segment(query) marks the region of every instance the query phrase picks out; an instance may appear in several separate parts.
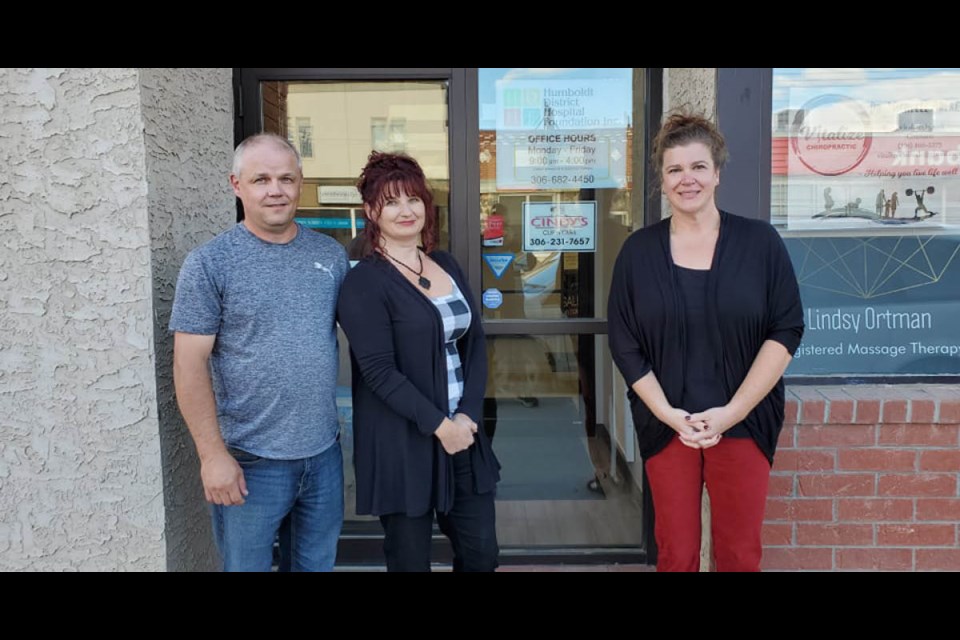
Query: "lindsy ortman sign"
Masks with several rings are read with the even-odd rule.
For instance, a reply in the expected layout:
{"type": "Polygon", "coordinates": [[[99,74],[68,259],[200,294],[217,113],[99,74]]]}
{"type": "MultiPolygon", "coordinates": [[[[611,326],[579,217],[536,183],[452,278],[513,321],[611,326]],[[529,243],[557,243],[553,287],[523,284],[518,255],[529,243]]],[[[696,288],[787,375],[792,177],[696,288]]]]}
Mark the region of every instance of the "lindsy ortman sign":
{"type": "Polygon", "coordinates": [[[539,203],[526,201],[523,205],[523,251],[594,252],[596,231],[596,202],[539,203]]]}
{"type": "Polygon", "coordinates": [[[869,374],[896,373],[960,373],[960,333],[957,329],[957,317],[949,318],[944,309],[927,306],[915,311],[904,311],[902,304],[892,308],[877,306],[837,308],[807,308],[805,314],[805,337],[794,357],[789,374],[811,374],[862,373],[869,374]],[[937,326],[952,323],[953,330],[948,326],[937,326]]]}
{"type": "Polygon", "coordinates": [[[808,237],[796,236],[784,238],[796,272],[804,308],[805,331],[802,342],[788,370],[788,375],[887,374],[960,374],[960,235],[911,235],[808,237]]]}
{"type": "Polygon", "coordinates": [[[631,110],[631,87],[629,81],[600,79],[566,79],[562,80],[499,80],[496,89],[497,190],[572,190],[598,188],[623,188],[627,185],[626,175],[627,157],[626,142],[631,110]]]}

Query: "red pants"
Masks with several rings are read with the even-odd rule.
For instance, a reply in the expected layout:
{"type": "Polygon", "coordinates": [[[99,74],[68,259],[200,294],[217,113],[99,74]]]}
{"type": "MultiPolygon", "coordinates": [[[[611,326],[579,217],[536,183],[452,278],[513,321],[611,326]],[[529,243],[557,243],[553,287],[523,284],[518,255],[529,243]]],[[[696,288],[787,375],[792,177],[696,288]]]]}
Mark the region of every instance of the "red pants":
{"type": "Polygon", "coordinates": [[[770,471],[770,463],[751,438],[722,438],[716,446],[703,450],[690,448],[681,443],[678,436],[674,437],[666,448],[649,459],[645,464],[655,510],[655,536],[658,549],[657,571],[698,571],[700,566],[702,486],[705,482],[710,496],[712,542],[717,571],[759,571],[762,550],[761,537],[770,471]]]}

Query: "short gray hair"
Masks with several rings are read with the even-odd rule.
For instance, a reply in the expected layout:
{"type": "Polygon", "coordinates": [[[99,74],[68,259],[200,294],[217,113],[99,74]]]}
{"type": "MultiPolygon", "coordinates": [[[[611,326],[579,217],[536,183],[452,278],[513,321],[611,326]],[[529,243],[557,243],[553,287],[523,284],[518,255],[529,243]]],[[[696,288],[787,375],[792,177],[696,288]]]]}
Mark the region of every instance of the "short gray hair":
{"type": "Polygon", "coordinates": [[[295,157],[298,170],[302,170],[302,159],[296,147],[286,138],[274,133],[259,133],[250,136],[243,140],[235,149],[231,171],[232,175],[239,177],[243,156],[247,148],[263,143],[270,142],[292,153],[295,157]]]}

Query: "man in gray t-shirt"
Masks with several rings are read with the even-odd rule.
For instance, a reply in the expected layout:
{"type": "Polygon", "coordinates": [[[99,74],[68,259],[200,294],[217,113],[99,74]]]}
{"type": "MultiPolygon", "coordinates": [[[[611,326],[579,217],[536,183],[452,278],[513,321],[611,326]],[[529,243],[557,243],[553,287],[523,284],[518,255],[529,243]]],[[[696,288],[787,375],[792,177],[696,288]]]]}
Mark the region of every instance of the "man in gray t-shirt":
{"type": "Polygon", "coordinates": [[[343,517],[343,476],[335,395],[338,363],[335,312],[338,290],[349,267],[345,250],[333,239],[302,227],[294,221],[303,179],[299,153],[286,139],[268,133],[249,137],[236,148],[230,182],[244,206],[245,220],[188,254],[179,275],[170,326],[175,335],[174,377],[178,402],[200,456],[204,493],[211,505],[215,535],[225,571],[271,570],[273,544],[282,520],[288,519],[285,554],[294,570],[332,570],[343,517]]]}

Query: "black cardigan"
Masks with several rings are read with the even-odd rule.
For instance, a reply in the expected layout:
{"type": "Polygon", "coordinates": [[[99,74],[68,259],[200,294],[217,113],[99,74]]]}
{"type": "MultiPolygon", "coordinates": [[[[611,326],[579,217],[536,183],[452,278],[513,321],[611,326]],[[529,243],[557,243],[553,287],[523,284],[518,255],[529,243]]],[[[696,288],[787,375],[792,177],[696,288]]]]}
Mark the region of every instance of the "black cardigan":
{"type": "MultiPolygon", "coordinates": [[[[454,470],[451,457],[433,434],[447,414],[449,400],[443,324],[436,306],[380,255],[373,254],[360,261],[346,276],[339,295],[338,320],[351,345],[356,513],[379,515],[403,513],[415,518],[434,508],[446,514],[454,503],[454,470]]],[[[462,271],[451,255],[440,250],[430,254],[434,261],[454,278],[472,310],[471,327],[457,343],[464,372],[464,391],[458,409],[480,425],[487,377],[487,357],[481,316],[462,271]]],[[[482,427],[469,451],[477,494],[492,491],[499,479],[499,466],[482,427]]]]}
{"type": "MultiPolygon", "coordinates": [[[[713,319],[708,339],[719,363],[717,373],[729,402],[745,378],[763,343],[769,339],[781,342],[792,356],[801,341],[804,325],[799,289],[787,250],[777,231],[768,222],[749,219],[720,211],[720,231],[709,276],[707,307],[713,319]]],[[[670,247],[670,220],[634,232],[625,242],[615,264],[608,304],[609,343],[611,354],[629,387],[652,369],[672,406],[680,408],[684,382],[685,329],[682,303],[670,247]]],[[[743,423],[771,464],[784,417],[784,386],[782,378],[748,415],[743,423]]],[[[675,432],[655,418],[631,388],[628,393],[641,455],[646,459],[662,450],[675,432]]]]}

